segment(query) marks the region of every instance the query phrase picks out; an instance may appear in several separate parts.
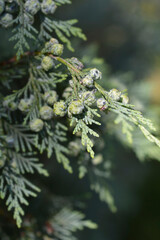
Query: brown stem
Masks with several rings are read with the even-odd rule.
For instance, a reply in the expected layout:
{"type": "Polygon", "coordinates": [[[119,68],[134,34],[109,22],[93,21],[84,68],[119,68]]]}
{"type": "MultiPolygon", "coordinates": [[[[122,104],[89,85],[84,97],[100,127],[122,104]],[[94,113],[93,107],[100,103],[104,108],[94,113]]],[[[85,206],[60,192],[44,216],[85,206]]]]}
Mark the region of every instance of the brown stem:
{"type": "MultiPolygon", "coordinates": [[[[20,61],[18,61],[16,56],[13,57],[8,60],[4,61],[0,63],[0,66],[4,66],[9,65],[13,63],[17,63],[20,61]]],[[[22,58],[28,56],[33,56],[38,55],[41,53],[39,52],[28,52],[30,51],[26,52],[22,55],[21,59],[22,58]]]]}

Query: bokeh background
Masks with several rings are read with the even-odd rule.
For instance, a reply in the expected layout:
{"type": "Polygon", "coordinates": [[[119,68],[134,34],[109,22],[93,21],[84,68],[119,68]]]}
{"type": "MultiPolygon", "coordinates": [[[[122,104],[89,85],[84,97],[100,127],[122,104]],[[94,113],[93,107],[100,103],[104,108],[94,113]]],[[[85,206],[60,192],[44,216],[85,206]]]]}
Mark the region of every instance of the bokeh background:
{"type": "MultiPolygon", "coordinates": [[[[109,78],[120,80],[121,85],[128,83],[129,91],[132,95],[133,101],[139,109],[137,95],[145,103],[146,107],[144,111],[151,118],[156,119],[156,123],[160,126],[160,31],[160,0],[73,0],[73,4],[64,6],[58,9],[56,13],[56,17],[62,19],[70,19],[75,18],[79,20],[79,25],[83,30],[87,36],[87,42],[79,42],[75,41],[74,45],[79,46],[74,56],[80,56],[90,54],[90,56],[102,58],[105,60],[104,70],[109,78]],[[144,83],[149,84],[147,91],[144,83]],[[135,91],[139,92],[134,97],[135,91]],[[134,91],[132,92],[134,86],[134,91]]],[[[86,204],[84,211],[89,219],[91,219],[99,224],[98,230],[86,230],[78,234],[79,240],[160,240],[160,162],[152,159],[143,162],[139,160],[131,149],[120,143],[117,139],[113,137],[106,143],[108,147],[104,148],[101,152],[107,160],[109,150],[114,153],[112,159],[112,176],[110,182],[110,188],[113,194],[118,211],[116,213],[112,213],[106,204],[100,202],[96,194],[89,194],[89,184],[87,179],[82,180],[78,180],[77,175],[71,176],[64,171],[61,166],[55,163],[53,175],[50,179],[50,184],[55,194],[70,196],[74,195],[74,198],[85,200],[86,204]]],[[[4,30],[0,30],[1,39],[0,50],[0,58],[7,58],[13,55],[12,50],[12,43],[8,43],[7,47],[11,51],[6,51],[6,42],[8,38],[8,32],[4,30]]]]}
{"type": "MultiPolygon", "coordinates": [[[[74,0],[72,6],[66,6],[57,13],[65,19],[76,18],[79,20],[79,26],[83,29],[86,34],[88,39],[88,43],[81,43],[82,48],[87,50],[89,45],[93,45],[97,50],[97,56],[105,59],[111,75],[115,76],[120,75],[125,76],[132,76],[130,82],[130,86],[137,84],[138,87],[141,82],[151,83],[150,96],[149,100],[151,105],[159,111],[160,101],[160,4],[160,0],[136,0],[132,1],[128,0],[74,0]]],[[[99,223],[99,229],[95,231],[91,231],[87,230],[80,234],[79,238],[85,240],[91,239],[96,240],[160,240],[160,163],[151,159],[142,163],[136,157],[134,153],[127,148],[125,148],[113,140],[114,147],[113,151],[117,151],[118,153],[114,160],[113,174],[111,184],[112,192],[114,196],[118,210],[115,214],[111,213],[107,206],[99,201],[97,195],[92,195],[87,202],[87,216],[99,223]]],[[[75,180],[73,185],[73,179],[68,179],[68,182],[62,183],[62,187],[57,180],[57,187],[62,193],[65,185],[66,185],[67,191],[71,188],[67,186],[72,186],[72,193],[77,194],[85,190],[86,182],[82,183],[75,180]],[[79,187],[77,191],[77,183],[79,187]]],[[[145,89],[141,88],[141,95],[148,94],[145,89]]],[[[103,149],[103,154],[107,157],[107,152],[103,149]]],[[[144,112],[151,111],[147,107],[144,112]]],[[[123,84],[123,77],[120,80],[123,84]]]]}

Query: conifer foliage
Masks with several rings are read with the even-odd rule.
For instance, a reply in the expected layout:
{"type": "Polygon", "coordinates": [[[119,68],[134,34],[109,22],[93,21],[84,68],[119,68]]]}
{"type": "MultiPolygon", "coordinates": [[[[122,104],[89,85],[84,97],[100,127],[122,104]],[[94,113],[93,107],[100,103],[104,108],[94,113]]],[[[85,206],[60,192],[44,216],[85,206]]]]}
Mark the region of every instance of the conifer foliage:
{"type": "MultiPolygon", "coordinates": [[[[120,91],[116,89],[106,89],[101,85],[102,73],[95,67],[88,68],[76,57],[67,58],[63,53],[66,47],[73,52],[70,37],[74,36],[85,40],[86,38],[81,29],[75,26],[78,21],[74,19],[65,21],[56,20],[56,9],[63,4],[71,4],[70,0],[0,0],[0,26],[13,34],[9,40],[14,42],[15,57],[1,63],[0,76],[1,91],[0,110],[0,166],[1,170],[0,177],[0,196],[7,205],[8,211],[12,211],[13,215],[18,227],[21,227],[24,213],[24,205],[29,205],[29,197],[36,197],[40,190],[29,178],[30,174],[40,174],[46,176],[50,175],[38,158],[39,154],[45,153],[48,158],[54,157],[70,173],[74,172],[70,158],[76,157],[80,179],[88,174],[91,181],[91,189],[98,193],[101,200],[107,202],[112,210],[116,210],[113,198],[107,187],[106,180],[109,174],[101,155],[95,155],[95,143],[101,136],[100,126],[107,115],[113,114],[116,124],[122,124],[123,133],[127,136],[127,141],[131,143],[133,130],[137,129],[137,135],[140,131],[148,141],[160,147],[160,140],[152,133],[156,130],[150,119],[146,118],[129,103],[129,98],[126,91],[120,91]],[[101,170],[95,167],[102,163],[101,170]],[[19,78],[22,82],[19,88],[19,78]]],[[[72,233],[77,229],[81,230],[85,227],[96,228],[96,224],[84,219],[84,215],[74,210],[70,207],[62,208],[54,214],[43,232],[39,233],[42,239],[75,239],[72,233]],[[52,238],[47,238],[48,234],[52,238]]],[[[31,226],[24,239],[38,239],[34,234],[34,227],[37,228],[37,223],[30,222],[31,226]]],[[[23,225],[24,229],[29,224],[26,220],[23,225]]]]}

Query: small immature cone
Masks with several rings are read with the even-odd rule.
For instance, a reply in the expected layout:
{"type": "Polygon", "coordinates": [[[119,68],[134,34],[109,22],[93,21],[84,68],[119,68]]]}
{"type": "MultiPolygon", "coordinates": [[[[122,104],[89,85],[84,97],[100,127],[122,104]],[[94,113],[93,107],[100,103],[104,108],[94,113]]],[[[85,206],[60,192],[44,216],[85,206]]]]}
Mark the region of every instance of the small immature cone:
{"type": "Polygon", "coordinates": [[[118,101],[119,101],[121,96],[121,92],[116,89],[113,89],[109,91],[109,98],[110,96],[113,100],[118,101]]]}
{"type": "Polygon", "coordinates": [[[97,101],[97,107],[101,110],[103,111],[107,109],[108,107],[107,101],[103,98],[99,98],[97,101]]]}
{"type": "Polygon", "coordinates": [[[33,119],[30,123],[30,129],[35,132],[38,132],[42,130],[44,125],[44,123],[41,119],[35,118],[37,119],[33,119]]]}
{"type": "Polygon", "coordinates": [[[72,114],[77,115],[77,114],[81,114],[83,112],[84,106],[83,102],[80,100],[74,100],[69,104],[68,111],[71,115],[72,114]]]}
{"type": "Polygon", "coordinates": [[[46,71],[48,71],[53,68],[54,64],[54,62],[52,58],[48,56],[45,56],[42,60],[41,64],[42,68],[46,71]]]}
{"type": "Polygon", "coordinates": [[[48,120],[52,119],[53,115],[53,111],[51,107],[47,106],[42,106],[44,107],[41,107],[40,111],[40,115],[43,120],[48,120]]]}
{"type": "Polygon", "coordinates": [[[122,102],[124,105],[128,104],[129,100],[128,96],[124,95],[121,95],[122,102]]]}
{"type": "Polygon", "coordinates": [[[93,87],[94,80],[93,79],[90,75],[86,75],[81,81],[84,86],[87,87],[93,87]]]}
{"type": "Polygon", "coordinates": [[[102,74],[98,69],[94,68],[92,70],[91,68],[89,75],[90,73],[90,75],[94,80],[98,80],[102,78],[102,74]]]}
{"type": "Polygon", "coordinates": [[[54,55],[59,56],[61,56],[63,53],[64,46],[61,44],[54,44],[51,48],[50,52],[54,55]]]}
{"type": "Polygon", "coordinates": [[[54,103],[57,102],[58,98],[58,95],[56,91],[52,90],[51,91],[45,92],[43,96],[44,100],[50,105],[53,106],[54,103]]]}
{"type": "Polygon", "coordinates": [[[60,101],[55,103],[54,106],[53,111],[56,116],[64,117],[67,111],[67,107],[66,103],[62,100],[60,101]]]}

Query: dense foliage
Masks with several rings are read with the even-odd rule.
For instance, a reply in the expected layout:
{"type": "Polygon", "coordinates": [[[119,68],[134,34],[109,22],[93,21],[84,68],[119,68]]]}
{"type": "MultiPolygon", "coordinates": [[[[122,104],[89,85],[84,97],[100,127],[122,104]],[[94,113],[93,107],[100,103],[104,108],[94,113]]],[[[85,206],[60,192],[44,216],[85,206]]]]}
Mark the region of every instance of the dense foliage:
{"type": "MultiPolygon", "coordinates": [[[[18,228],[22,226],[21,239],[75,239],[72,233],[85,227],[96,228],[96,224],[88,220],[84,220],[84,215],[73,208],[76,204],[65,198],[59,198],[46,191],[51,203],[46,206],[50,209],[50,214],[42,220],[36,219],[34,214],[22,221],[24,213],[24,205],[29,205],[29,197],[36,197],[40,189],[34,184],[38,178],[36,172],[41,175],[50,176],[46,168],[40,161],[40,154],[46,154],[49,159],[56,159],[70,174],[74,170],[72,160],[76,158],[76,163],[79,173],[79,178],[83,178],[85,174],[89,176],[91,189],[98,193],[101,200],[107,203],[112,211],[116,211],[114,200],[108,188],[107,180],[110,176],[110,162],[104,160],[100,152],[103,141],[104,133],[107,134],[107,130],[112,131],[122,143],[126,140],[129,146],[133,148],[141,160],[149,156],[159,158],[159,151],[160,143],[151,120],[145,117],[131,104],[127,93],[126,86],[120,86],[109,77],[104,83],[101,68],[106,69],[102,59],[92,59],[88,56],[79,58],[74,57],[66,58],[65,48],[74,51],[70,40],[71,36],[87,39],[80,28],[73,26],[78,22],[74,20],[61,21],[54,18],[56,9],[62,5],[72,3],[68,0],[45,0],[41,1],[35,0],[0,0],[0,25],[13,33],[10,40],[15,42],[15,56],[1,63],[0,76],[1,81],[0,122],[1,139],[0,146],[0,165],[1,169],[0,180],[0,196],[6,203],[8,211],[12,211],[18,228]],[[141,154],[142,148],[138,141],[149,146],[141,154]],[[153,156],[157,150],[158,157],[153,156]],[[123,135],[118,132],[122,128],[123,135]],[[30,174],[35,175],[30,180],[30,174]]],[[[2,230],[2,234],[7,234],[2,230]]]]}

